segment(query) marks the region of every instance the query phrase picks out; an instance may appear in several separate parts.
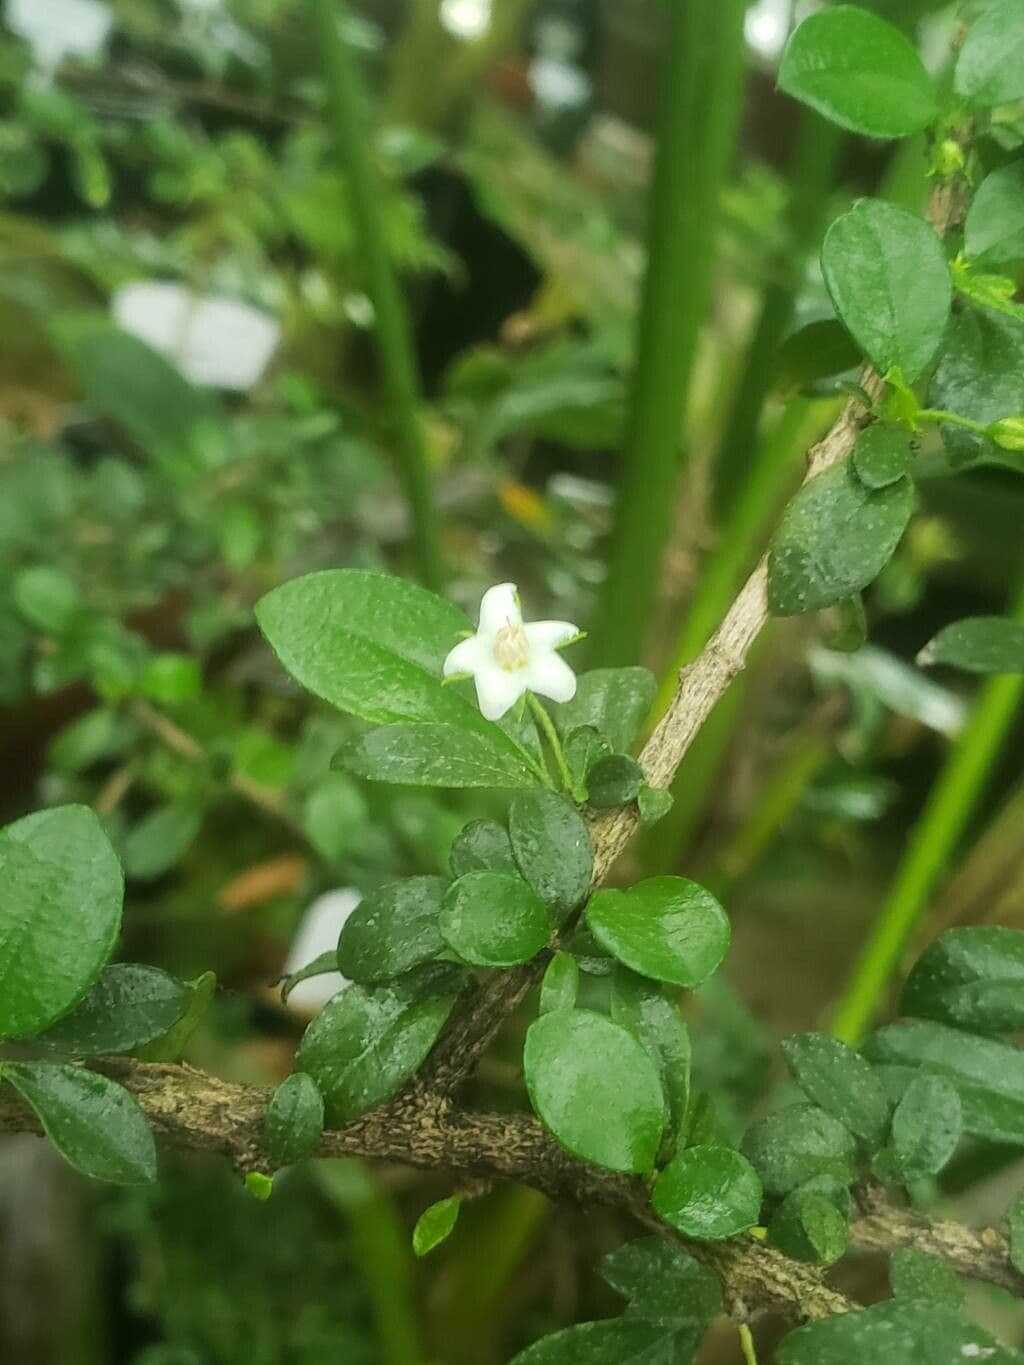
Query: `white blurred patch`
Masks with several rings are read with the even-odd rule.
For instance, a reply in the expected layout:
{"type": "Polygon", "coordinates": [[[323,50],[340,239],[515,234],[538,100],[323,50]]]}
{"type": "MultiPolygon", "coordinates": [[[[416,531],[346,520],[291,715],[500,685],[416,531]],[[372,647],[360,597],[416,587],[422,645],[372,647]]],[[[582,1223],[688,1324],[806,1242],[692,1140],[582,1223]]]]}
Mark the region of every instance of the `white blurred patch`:
{"type": "MultiPolygon", "coordinates": [[[[300,970],[322,954],[335,949],[343,925],[362,899],[361,894],[353,888],[341,888],[321,895],[311,904],[300,923],[284,966],[284,976],[300,970]]],[[[288,997],[288,1006],[304,1014],[321,1009],[333,995],[349,983],[340,972],[331,972],[311,978],[297,985],[288,997]]]]}
{"type": "Polygon", "coordinates": [[[175,283],[148,281],[123,285],[112,298],[112,314],[118,325],[150,345],[178,367],[189,380],[200,386],[243,392],[249,390],[261,379],[279,344],[281,329],[277,320],[252,306],[229,298],[198,295],[175,283]]]}
{"type": "Polygon", "coordinates": [[[587,76],[580,68],[558,58],[538,57],[530,64],[528,78],[531,89],[538,102],[545,108],[559,110],[573,109],[585,104],[590,95],[591,85],[587,76]]]}
{"type": "Polygon", "coordinates": [[[745,36],[747,44],[761,57],[770,62],[774,62],[780,57],[788,37],[792,7],[791,0],[758,0],[747,11],[745,18],[745,36]]]}
{"type": "Polygon", "coordinates": [[[491,21],[492,0],[443,0],[440,10],[440,19],[445,28],[456,37],[465,40],[479,39],[488,29],[491,21]]]}
{"type": "Polygon", "coordinates": [[[94,57],[102,51],[114,21],[113,12],[100,0],[6,0],[4,15],[6,24],[13,33],[22,38],[31,46],[40,72],[49,78],[66,57],[94,57]]]}

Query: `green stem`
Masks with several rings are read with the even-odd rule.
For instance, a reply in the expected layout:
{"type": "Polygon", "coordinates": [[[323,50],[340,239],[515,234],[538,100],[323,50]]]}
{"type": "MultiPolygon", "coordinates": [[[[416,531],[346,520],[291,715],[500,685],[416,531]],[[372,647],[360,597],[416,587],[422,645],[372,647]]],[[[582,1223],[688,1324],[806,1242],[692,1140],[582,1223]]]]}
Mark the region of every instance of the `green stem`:
{"type": "Polygon", "coordinates": [[[675,0],[665,8],[667,23],[655,166],[650,198],[648,264],[641,310],[622,478],[607,582],[592,647],[595,663],[610,664],[633,663],[640,657],[661,571],[661,561],[671,525],[680,465],[681,436],[701,325],[709,299],[721,192],[731,159],[742,101],[744,57],[743,20],[747,0],[675,0]]]}
{"type": "MultiPolygon", "coordinates": [[[[882,1005],[906,947],[936,885],[946,869],[976,805],[990,779],[993,768],[1024,693],[1024,674],[994,677],[985,683],[968,719],[945,764],[912,835],[891,891],[851,976],[830,1024],[834,1035],[853,1045],[862,1039],[882,1005]]],[[[1016,620],[1024,621],[1024,592],[1014,607],[1016,620]]]]}
{"type": "Polygon", "coordinates": [[[582,800],[581,794],[575,788],[555,726],[547,710],[530,691],[526,695],[531,709],[543,732],[549,748],[555,759],[564,788],[576,800],[582,800]]]}
{"type": "Polygon", "coordinates": [[[986,425],[944,410],[932,409],[918,409],[915,415],[918,420],[944,424],[953,425],[980,435],[987,437],[990,428],[986,425]]]}
{"type": "Polygon", "coordinates": [[[744,1323],[738,1327],[744,1365],[758,1365],[756,1349],[752,1334],[748,1325],[744,1323]]]}
{"type": "Polygon", "coordinates": [[[346,180],[366,286],[375,311],[375,331],[384,388],[395,434],[400,473],[412,520],[414,545],[420,578],[428,587],[439,588],[443,579],[438,522],[419,411],[422,394],[408,316],[388,251],[382,187],[372,159],[371,139],[365,126],[365,101],[356,59],[341,30],[347,11],[342,0],[311,0],[333,119],[333,132],[339,164],[346,180]]]}

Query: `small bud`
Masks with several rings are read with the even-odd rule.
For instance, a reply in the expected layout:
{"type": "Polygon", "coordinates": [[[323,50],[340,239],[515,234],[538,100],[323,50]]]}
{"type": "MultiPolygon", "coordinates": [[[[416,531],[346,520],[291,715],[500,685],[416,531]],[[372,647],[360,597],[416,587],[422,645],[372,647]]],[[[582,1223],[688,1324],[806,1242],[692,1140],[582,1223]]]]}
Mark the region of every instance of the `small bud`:
{"type": "Polygon", "coordinates": [[[273,1179],[260,1172],[252,1171],[246,1175],[244,1183],[246,1191],[260,1202],[264,1202],[270,1198],[273,1188],[273,1179]]]}
{"type": "Polygon", "coordinates": [[[951,138],[946,138],[937,146],[933,160],[934,173],[943,180],[951,180],[963,171],[966,163],[963,149],[957,141],[951,138]]]}
{"type": "Polygon", "coordinates": [[[1015,452],[1024,452],[1024,416],[1002,418],[990,426],[987,433],[990,439],[1001,448],[1015,452]]]}

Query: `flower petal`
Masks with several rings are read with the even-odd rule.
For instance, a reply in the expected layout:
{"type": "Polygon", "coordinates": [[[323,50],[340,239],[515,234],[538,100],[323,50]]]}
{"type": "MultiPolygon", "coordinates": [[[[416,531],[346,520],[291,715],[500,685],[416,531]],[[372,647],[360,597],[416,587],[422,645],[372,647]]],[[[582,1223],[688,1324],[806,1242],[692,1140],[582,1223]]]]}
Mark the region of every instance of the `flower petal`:
{"type": "Polygon", "coordinates": [[[483,596],[480,608],[479,633],[492,636],[509,624],[521,624],[522,620],[521,610],[518,602],[516,585],[512,583],[503,583],[490,588],[483,596]]]}
{"type": "Polygon", "coordinates": [[[444,662],[443,673],[445,677],[466,673],[474,673],[478,667],[485,666],[490,658],[490,651],[486,642],[474,635],[458,642],[447,655],[444,662]]]}
{"type": "Polygon", "coordinates": [[[579,628],[572,623],[561,621],[538,621],[524,624],[524,630],[532,650],[541,651],[550,651],[558,648],[580,635],[579,628]]]}
{"type": "Polygon", "coordinates": [[[509,671],[493,663],[478,668],[475,673],[476,692],[480,709],[485,718],[491,721],[499,720],[519,699],[527,689],[527,669],[509,671]]]}
{"type": "Polygon", "coordinates": [[[575,696],[577,685],[576,675],[567,663],[555,652],[536,652],[522,673],[526,676],[526,687],[538,694],[556,702],[567,702],[575,696]]]}

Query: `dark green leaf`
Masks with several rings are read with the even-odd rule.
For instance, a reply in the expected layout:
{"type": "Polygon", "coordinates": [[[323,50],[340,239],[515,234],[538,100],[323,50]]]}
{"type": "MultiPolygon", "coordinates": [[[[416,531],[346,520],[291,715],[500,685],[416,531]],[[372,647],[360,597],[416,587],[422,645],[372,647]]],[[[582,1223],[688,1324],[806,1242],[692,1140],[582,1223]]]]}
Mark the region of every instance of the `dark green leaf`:
{"type": "Polygon", "coordinates": [[[808,1097],[874,1148],[880,1146],[887,1136],[891,1108],[884,1089],[870,1064],[857,1053],[829,1034],[809,1032],[792,1036],[783,1042],[782,1047],[789,1067],[798,1084],[808,1097]]]}
{"type": "Polygon", "coordinates": [[[510,839],[506,829],[493,820],[479,819],[468,823],[453,841],[450,857],[450,866],[453,877],[458,878],[470,872],[487,870],[513,872],[517,870],[510,839]]]}
{"type": "Polygon", "coordinates": [[[147,1121],[133,1095],[105,1077],[76,1066],[27,1063],[3,1063],[2,1073],[38,1115],[47,1136],[63,1157],[80,1173],[95,1179],[123,1185],[149,1184],[157,1178],[155,1142],[147,1121]]]}
{"type": "Polygon", "coordinates": [[[874,423],[863,431],[857,439],[852,458],[857,475],[866,488],[873,490],[887,487],[899,481],[910,467],[912,456],[908,434],[901,429],[880,423],[874,423]]]}
{"type": "Polygon", "coordinates": [[[814,1177],[829,1175],[844,1185],[851,1184],[855,1174],[856,1145],[853,1134],[841,1123],[816,1105],[796,1104],[777,1109],[748,1129],[742,1148],[760,1176],[767,1193],[783,1196],[814,1177]]]}
{"type": "Polygon", "coordinates": [[[666,1102],[669,1132],[674,1136],[680,1132],[688,1112],[690,1093],[691,1046],[688,1029],[676,1004],[667,998],[660,987],[619,965],[612,977],[611,1012],[613,1020],[630,1031],[642,1043],[658,1070],[666,1102]]]}
{"type": "Polygon", "coordinates": [[[953,1155],[963,1130],[962,1108],[958,1094],[951,1081],[942,1076],[923,1073],[912,1080],[895,1110],[892,1121],[891,1153],[894,1164],[905,1182],[939,1173],[953,1155]]]}
{"type": "Polygon", "coordinates": [[[900,138],[923,130],[939,115],[934,85],[913,45],[898,30],[864,9],[840,4],[804,20],[793,33],[783,57],[778,76],[778,87],[840,126],[862,135],[879,138],[900,138]]]}
{"type": "Polygon", "coordinates": [[[615,752],[624,752],[629,749],[653,703],[656,690],[656,679],[648,670],[640,667],[594,669],[579,676],[576,694],[572,701],[552,707],[560,731],[564,736],[580,726],[590,726],[606,737],[615,752]]]}
{"type": "Polygon", "coordinates": [[[611,743],[592,726],[580,726],[568,733],[563,744],[565,759],[575,786],[585,798],[588,792],[588,775],[592,767],[600,760],[612,754],[611,743]]]}
{"type": "Polygon", "coordinates": [[[685,1236],[706,1240],[720,1240],[736,1235],[757,1223],[763,1196],[762,1184],[751,1164],[738,1152],[726,1147],[708,1145],[690,1147],[678,1153],[659,1175],[652,1194],[652,1202],[659,1215],[685,1236]]]}
{"type": "Polygon", "coordinates": [[[956,622],[944,628],[920,652],[917,662],[923,666],[939,664],[947,665],[982,674],[1024,673],[1024,623],[997,617],[975,617],[956,622]]]}
{"type": "Polygon", "coordinates": [[[77,1004],[95,981],[111,953],[119,931],[123,897],[123,880],[120,865],[97,817],[83,806],[65,806],[29,815],[0,830],[0,1037],[21,1037],[39,1032],[77,1004]]]}
{"type": "Polygon", "coordinates": [[[776,354],[773,366],[774,384],[787,394],[802,390],[825,379],[833,379],[858,369],[861,363],[861,353],[842,324],[835,319],[829,318],[811,322],[800,328],[785,341],[776,354]]]}
{"type": "Polygon", "coordinates": [[[969,27],[957,61],[954,82],[955,91],[977,105],[988,107],[1009,103],[1024,98],[1024,8],[1020,0],[996,0],[969,27]]]}
{"type": "Polygon", "coordinates": [[[576,959],[569,952],[559,951],[554,954],[546,970],[541,984],[539,1004],[540,1013],[547,1013],[554,1010],[571,1008],[575,1005],[579,986],[579,969],[576,959]]]}
{"type": "Polygon", "coordinates": [[[484,967],[508,967],[528,961],[546,946],[552,934],[552,924],[545,906],[525,880],[515,873],[482,871],[467,874],[452,884],[445,895],[438,925],[444,941],[465,962],[484,967]]]}
{"type": "Polygon", "coordinates": [[[452,724],[416,723],[412,724],[391,724],[367,731],[351,740],[340,753],[338,761],[360,777],[387,783],[458,788],[522,788],[536,785],[538,778],[497,725],[489,727],[493,734],[464,729],[452,724]]]}
{"type": "Polygon", "coordinates": [[[412,1242],[414,1252],[417,1257],[424,1257],[447,1239],[455,1228],[461,1208],[461,1198],[455,1195],[436,1202],[428,1207],[417,1221],[413,1231],[412,1242]]]}
{"type": "Polygon", "coordinates": [[[628,1300],[626,1318],[641,1318],[652,1324],[668,1328],[695,1326],[703,1329],[722,1312],[722,1294],[718,1279],[679,1246],[660,1237],[652,1236],[622,1245],[604,1257],[600,1265],[600,1273],[609,1285],[628,1300]]]}
{"type": "Polygon", "coordinates": [[[338,944],[337,967],[349,980],[365,984],[394,978],[435,957],[445,948],[438,921],[447,884],[443,878],[423,876],[387,885],[370,892],[351,913],[342,927],[338,944]]]}
{"type": "Polygon", "coordinates": [[[1024,1274],[1024,1192],[1017,1197],[1009,1212],[1008,1221],[1010,1259],[1012,1264],[1019,1273],[1024,1274]]]}
{"type": "Polygon", "coordinates": [[[637,798],[644,781],[644,772],[638,763],[628,755],[614,754],[597,760],[589,771],[587,782],[589,804],[596,809],[605,809],[626,805],[637,798]]]}
{"type": "Polygon", "coordinates": [[[1003,1347],[980,1327],[961,1316],[954,1307],[932,1303],[890,1301],[874,1305],[866,1310],[832,1317],[807,1324],[788,1336],[777,1350],[778,1365],[882,1365],[961,1365],[973,1358],[985,1361],[986,1365],[1024,1365],[1024,1355],[1003,1347]]]}
{"type": "Polygon", "coordinates": [[[203,1018],[216,992],[216,975],[212,972],[205,972],[188,984],[188,999],[185,1013],[163,1036],[146,1045],[137,1052],[140,1059],[150,1061],[179,1061],[189,1040],[203,1018]]]}
{"type": "Polygon", "coordinates": [[[662,1138],[664,1103],[657,1073],[643,1046],[627,1031],[595,1012],[558,1010],[541,1016],[529,1029],[523,1054],[526,1080],[534,1110],[559,1141],[574,1155],[608,1169],[638,1174],[651,1171],[662,1138]]]}
{"type": "Polygon", "coordinates": [[[849,1235],[847,1222],[833,1201],[824,1195],[809,1192],[801,1188],[789,1194],[775,1213],[768,1227],[768,1241],[786,1255],[794,1259],[829,1265],[838,1260],[846,1251],[849,1235]]]}
{"type": "Polygon", "coordinates": [[[674,1338],[662,1328],[634,1319],[624,1318],[578,1324],[544,1338],[515,1356],[509,1365],[675,1365],[678,1360],[674,1338]]]}
{"type": "Polygon", "coordinates": [[[906,383],[912,383],[925,371],[941,345],[950,313],[953,287],[942,245],[933,228],[917,215],[884,201],[864,199],[831,225],[822,248],[822,273],[837,314],[877,370],[883,375],[897,367],[906,383]]]}
{"type": "Polygon", "coordinates": [[[947,930],[925,950],[914,966],[904,986],[900,1002],[900,1013],[915,1017],[929,1019],[981,1033],[1004,1033],[1024,1029],[1024,932],[1005,927],[977,925],[947,930]]]}
{"type": "Polygon", "coordinates": [[[273,1165],[278,1168],[294,1164],[312,1155],[320,1140],[324,1126],[324,1101],[313,1078],[304,1072],[295,1072],[278,1085],[270,1099],[264,1120],[264,1146],[273,1165]]]}
{"type": "Polygon", "coordinates": [[[986,177],[974,195],[967,217],[965,228],[965,253],[974,264],[990,269],[1011,264],[1024,260],[1024,161],[1018,161],[994,171],[986,177]]]}
{"type": "Polygon", "coordinates": [[[146,815],[128,832],[121,849],[126,873],[129,879],[139,881],[153,881],[172,869],[185,857],[201,830],[204,811],[195,800],[182,799],[156,807],[146,815]]]}
{"type": "Polygon", "coordinates": [[[730,930],[728,918],[718,901],[706,889],[687,879],[676,877],[657,877],[641,882],[627,891],[603,890],[596,893],[587,906],[587,922],[598,943],[621,962],[642,975],[679,986],[694,987],[706,981],[719,966],[729,946],[730,930]]]}
{"type": "Polygon", "coordinates": [[[367,832],[369,814],[365,797],[358,785],[346,773],[335,771],[325,774],[307,796],[302,812],[302,827],[318,853],[328,861],[335,862],[340,861],[359,848],[367,832]]]}
{"type": "MultiPolygon", "coordinates": [[[[978,309],[965,309],[955,316],[929,391],[929,404],[987,426],[1003,418],[1024,412],[1024,322],[978,309]]],[[[980,434],[947,424],[940,431],[954,466],[981,460],[1020,469],[1020,457],[1003,449],[980,434]]]]}
{"type": "Polygon", "coordinates": [[[785,616],[821,610],[859,592],[873,581],[894,553],[913,511],[914,489],[907,478],[874,492],[863,485],[848,462],[827,469],[806,483],[786,508],[772,544],[769,563],[769,602],[773,614],[785,616]]]}
{"type": "Polygon", "coordinates": [[[557,918],[561,920],[583,899],[589,890],[593,869],[593,854],[587,827],[575,806],[566,799],[552,792],[538,790],[516,796],[509,811],[509,831],[515,859],[522,874],[557,918]]]}
{"type": "Polygon", "coordinates": [[[890,1281],[894,1297],[900,1299],[935,1301],[947,1307],[962,1307],[966,1298],[962,1282],[949,1264],[938,1256],[912,1248],[901,1248],[894,1251],[890,1259],[890,1281]]]}
{"type": "Polygon", "coordinates": [[[388,986],[373,988],[351,986],[334,996],[307,1029],[296,1057],[295,1068],[313,1076],[324,1098],[326,1119],[331,1126],[339,1126],[363,1114],[390,1097],[422,1064],[442,1029],[455,1000],[446,978],[427,966],[388,986]]]}
{"type": "Polygon", "coordinates": [[[78,594],[74,584],[63,572],[53,566],[39,565],[22,570],[14,576],[11,588],[14,603],[27,622],[45,632],[59,634],[69,626],[79,604],[78,594]]]}
{"type": "Polygon", "coordinates": [[[91,990],[73,1011],[59,1020],[35,1040],[40,1044],[79,1056],[91,1056],[134,1051],[163,1035],[184,1015],[189,1003],[189,988],[162,970],[146,965],[116,964],[104,968],[91,990]]]}

